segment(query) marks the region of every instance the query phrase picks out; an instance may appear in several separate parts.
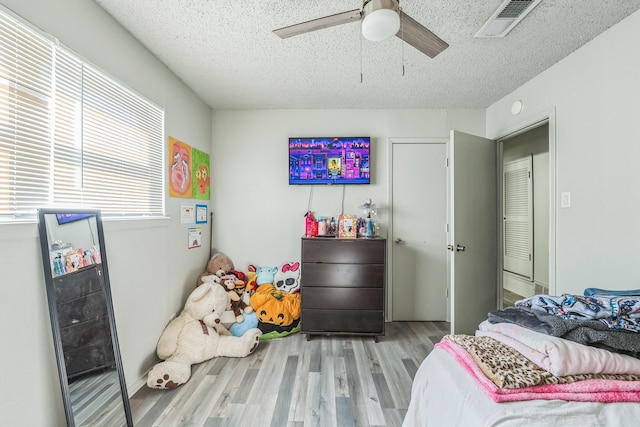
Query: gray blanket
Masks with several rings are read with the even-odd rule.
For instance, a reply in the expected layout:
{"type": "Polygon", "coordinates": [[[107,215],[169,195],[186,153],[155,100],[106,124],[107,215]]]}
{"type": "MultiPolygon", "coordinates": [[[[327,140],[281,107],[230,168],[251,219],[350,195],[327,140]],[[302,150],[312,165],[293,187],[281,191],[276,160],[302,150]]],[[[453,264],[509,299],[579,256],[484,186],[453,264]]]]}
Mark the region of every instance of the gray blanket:
{"type": "Polygon", "coordinates": [[[611,329],[604,323],[597,320],[579,320],[565,319],[553,314],[521,307],[510,307],[500,310],[488,313],[488,322],[493,323],[512,323],[532,330],[572,341],[638,357],[640,356],[640,333],[623,330],[611,329]]]}

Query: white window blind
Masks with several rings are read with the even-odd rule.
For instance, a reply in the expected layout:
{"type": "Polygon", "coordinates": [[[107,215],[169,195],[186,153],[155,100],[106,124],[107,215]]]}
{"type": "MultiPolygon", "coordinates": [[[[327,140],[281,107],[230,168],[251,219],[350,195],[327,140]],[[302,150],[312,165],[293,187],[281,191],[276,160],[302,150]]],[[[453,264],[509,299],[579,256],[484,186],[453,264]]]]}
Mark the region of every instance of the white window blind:
{"type": "Polygon", "coordinates": [[[50,187],[51,130],[49,123],[51,87],[52,47],[50,42],[4,14],[0,14],[0,217],[8,215],[12,217],[34,212],[39,207],[48,204],[50,187]]]}
{"type": "Polygon", "coordinates": [[[71,52],[57,45],[42,35],[30,30],[13,18],[0,14],[0,220],[33,217],[37,208],[46,206],[89,207],[101,209],[103,217],[135,218],[164,216],[164,182],[163,169],[164,114],[163,110],[110,78],[71,52]]]}

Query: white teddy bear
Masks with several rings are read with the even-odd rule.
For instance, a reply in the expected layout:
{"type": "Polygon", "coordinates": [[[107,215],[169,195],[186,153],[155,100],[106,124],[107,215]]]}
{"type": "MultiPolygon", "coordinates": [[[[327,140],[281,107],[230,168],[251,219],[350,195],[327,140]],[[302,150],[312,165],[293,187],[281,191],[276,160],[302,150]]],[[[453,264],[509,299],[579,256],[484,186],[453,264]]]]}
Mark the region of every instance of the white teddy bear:
{"type": "Polygon", "coordinates": [[[231,336],[227,330],[220,323],[220,318],[228,305],[229,297],[227,293],[218,283],[203,283],[190,294],[181,313],[166,326],[159,339],[157,346],[157,355],[163,361],[155,365],[148,374],[147,385],[152,388],[165,389],[171,389],[185,383],[191,377],[191,365],[203,362],[214,357],[243,357],[249,355],[257,348],[262,333],[258,328],[249,329],[240,337],[231,336]]]}

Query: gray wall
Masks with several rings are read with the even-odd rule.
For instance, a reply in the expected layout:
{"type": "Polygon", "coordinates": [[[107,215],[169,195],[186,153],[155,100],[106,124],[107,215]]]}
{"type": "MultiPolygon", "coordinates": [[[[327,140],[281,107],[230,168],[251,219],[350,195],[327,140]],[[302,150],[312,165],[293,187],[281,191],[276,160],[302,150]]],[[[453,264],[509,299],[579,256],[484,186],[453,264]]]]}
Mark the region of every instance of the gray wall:
{"type": "MultiPolygon", "coordinates": [[[[130,388],[141,385],[140,379],[155,360],[155,346],[158,337],[172,313],[180,309],[197,276],[203,269],[209,256],[209,226],[203,228],[203,248],[188,250],[186,228],[180,225],[179,217],[180,199],[167,198],[167,220],[108,222],[104,224],[105,237],[116,318],[127,382],[130,388]]],[[[52,341],[36,223],[0,225],[0,335],[3,339],[0,399],[1,424],[9,426],[64,426],[65,422],[52,341]]],[[[210,154],[211,147],[211,109],[94,2],[83,0],[2,0],[2,4],[60,41],[100,68],[166,109],[166,133],[210,154]]]]}

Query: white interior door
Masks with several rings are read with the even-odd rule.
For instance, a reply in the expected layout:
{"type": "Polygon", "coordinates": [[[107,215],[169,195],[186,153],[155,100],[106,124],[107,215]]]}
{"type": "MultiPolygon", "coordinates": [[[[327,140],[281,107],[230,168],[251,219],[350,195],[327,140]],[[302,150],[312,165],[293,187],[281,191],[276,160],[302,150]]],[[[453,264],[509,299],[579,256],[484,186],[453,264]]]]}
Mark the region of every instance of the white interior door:
{"type": "Polygon", "coordinates": [[[478,324],[487,318],[487,314],[497,308],[498,267],[497,262],[497,142],[456,131],[451,131],[448,147],[449,168],[448,172],[447,195],[449,203],[448,263],[449,267],[449,284],[451,292],[451,333],[473,334],[477,328],[478,324]]]}
{"type": "Polygon", "coordinates": [[[446,140],[441,140],[437,143],[392,143],[392,227],[391,231],[392,287],[392,321],[445,321],[447,308],[446,285],[446,253],[443,249],[446,243],[446,140]]]}

